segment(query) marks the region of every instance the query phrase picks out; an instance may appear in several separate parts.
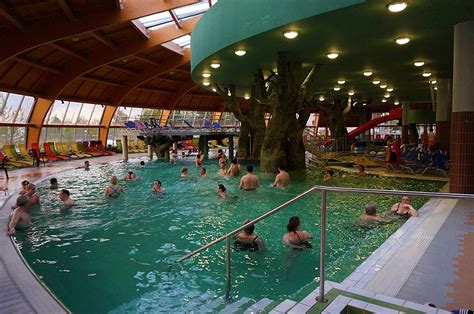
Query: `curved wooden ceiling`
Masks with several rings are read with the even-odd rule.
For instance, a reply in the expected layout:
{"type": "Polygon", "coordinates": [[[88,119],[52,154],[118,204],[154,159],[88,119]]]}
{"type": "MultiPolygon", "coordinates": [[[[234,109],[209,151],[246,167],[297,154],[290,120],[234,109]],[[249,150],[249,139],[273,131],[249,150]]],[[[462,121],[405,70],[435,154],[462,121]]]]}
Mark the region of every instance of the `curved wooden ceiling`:
{"type": "Polygon", "coordinates": [[[215,94],[197,86],[190,79],[190,53],[168,43],[172,40],[191,33],[200,16],[195,16],[149,32],[136,19],[148,15],[200,2],[195,0],[44,0],[8,0],[0,2],[0,41],[2,45],[0,52],[0,90],[49,99],[60,99],[118,106],[163,108],[188,110],[211,111],[223,109],[220,98],[215,94]]]}

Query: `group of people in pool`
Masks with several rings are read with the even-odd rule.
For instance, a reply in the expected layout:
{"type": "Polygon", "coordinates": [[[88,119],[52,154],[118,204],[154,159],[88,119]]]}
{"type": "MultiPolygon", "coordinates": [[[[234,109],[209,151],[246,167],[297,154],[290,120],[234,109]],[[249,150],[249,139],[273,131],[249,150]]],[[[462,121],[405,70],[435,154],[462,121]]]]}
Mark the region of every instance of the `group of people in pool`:
{"type": "Polygon", "coordinates": [[[388,223],[387,218],[407,218],[419,216],[416,210],[411,204],[411,201],[409,197],[405,195],[406,196],[402,196],[401,201],[394,204],[388,212],[383,215],[379,215],[377,212],[377,208],[375,204],[370,203],[365,206],[365,213],[360,216],[360,221],[370,223],[374,222],[381,223],[388,223]]]}
{"type": "MultiPolygon", "coordinates": [[[[31,226],[31,219],[30,214],[40,203],[40,195],[35,185],[27,180],[21,181],[21,188],[15,204],[12,208],[13,210],[11,214],[10,221],[7,230],[7,235],[14,235],[16,231],[28,228],[31,226]]],[[[74,204],[74,200],[70,196],[70,192],[64,188],[59,191],[59,198],[65,206],[70,206],[74,204]]],[[[58,190],[58,180],[55,178],[50,178],[50,188],[58,190]]]]}

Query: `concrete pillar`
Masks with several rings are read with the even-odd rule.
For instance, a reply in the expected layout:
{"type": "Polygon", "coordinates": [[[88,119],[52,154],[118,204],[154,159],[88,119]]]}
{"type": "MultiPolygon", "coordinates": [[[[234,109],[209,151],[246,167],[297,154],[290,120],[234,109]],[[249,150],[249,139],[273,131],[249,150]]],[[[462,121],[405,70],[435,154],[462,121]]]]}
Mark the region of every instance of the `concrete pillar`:
{"type": "Polygon", "coordinates": [[[234,159],[234,139],[233,135],[232,135],[228,137],[228,146],[229,158],[230,160],[234,159]]]}
{"type": "Polygon", "coordinates": [[[449,151],[450,147],[450,128],[451,102],[452,98],[451,91],[451,80],[442,78],[437,80],[437,90],[436,117],[436,141],[439,145],[439,147],[445,151],[449,151]]]}
{"type": "Polygon", "coordinates": [[[151,145],[147,145],[147,153],[150,161],[153,160],[153,149],[151,145]]]}
{"type": "Polygon", "coordinates": [[[200,152],[201,150],[204,154],[205,159],[208,159],[209,148],[208,143],[208,137],[204,135],[201,135],[199,138],[199,145],[198,145],[200,152]]]}
{"type": "Polygon", "coordinates": [[[402,104],[402,134],[401,138],[402,144],[408,144],[409,142],[408,129],[409,131],[408,120],[409,103],[406,101],[405,101],[402,104]]]}
{"type": "Polygon", "coordinates": [[[126,162],[128,161],[128,136],[126,135],[122,135],[122,149],[123,161],[126,162]]]}
{"type": "Polygon", "coordinates": [[[474,47],[474,21],[469,21],[456,24],[454,28],[453,93],[453,101],[452,103],[450,153],[451,160],[450,179],[450,192],[461,193],[474,193],[474,84],[474,47]]]}

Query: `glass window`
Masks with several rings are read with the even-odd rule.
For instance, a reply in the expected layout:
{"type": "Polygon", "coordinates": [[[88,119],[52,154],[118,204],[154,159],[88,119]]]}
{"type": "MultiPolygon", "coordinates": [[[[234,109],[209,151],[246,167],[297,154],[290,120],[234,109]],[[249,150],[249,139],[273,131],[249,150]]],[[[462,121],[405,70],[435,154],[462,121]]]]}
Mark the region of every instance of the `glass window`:
{"type": "Polygon", "coordinates": [[[64,119],[63,124],[76,124],[83,104],[81,103],[74,102],[70,102],[67,108],[67,111],[64,119]]]}
{"type": "Polygon", "coordinates": [[[62,101],[56,100],[50,110],[49,117],[46,124],[62,124],[64,117],[67,108],[68,102],[64,102],[64,104],[62,101]]]}
{"type": "Polygon", "coordinates": [[[127,121],[129,116],[130,110],[129,108],[128,110],[124,107],[119,107],[116,111],[115,116],[113,120],[112,125],[117,126],[122,126],[124,125],[124,121],[127,121]]]}
{"type": "Polygon", "coordinates": [[[17,123],[27,123],[31,114],[35,101],[35,99],[34,98],[29,96],[25,96],[21,107],[18,113],[17,117],[15,121],[17,123]]]}
{"type": "Polygon", "coordinates": [[[131,113],[130,111],[129,119],[132,120],[140,119],[141,117],[142,111],[143,113],[143,108],[132,108],[131,113]]]}
{"type": "Polygon", "coordinates": [[[45,120],[45,125],[51,124],[74,125],[99,125],[101,120],[104,109],[102,105],[90,104],[86,103],[68,102],[58,101],[57,99],[54,103],[48,114],[45,120]]]}
{"type": "Polygon", "coordinates": [[[4,145],[13,144],[24,143],[26,139],[25,137],[26,135],[26,127],[0,127],[0,149],[4,145]]]}
{"type": "Polygon", "coordinates": [[[0,92],[0,121],[6,123],[27,123],[32,109],[35,101],[34,97],[20,95],[11,93],[0,92]]]}
{"type": "Polygon", "coordinates": [[[100,105],[95,105],[94,110],[93,112],[90,120],[89,125],[99,125],[101,121],[103,115],[104,109],[104,107],[100,105]]]}
{"type": "Polygon", "coordinates": [[[6,104],[3,106],[2,117],[1,121],[7,123],[13,123],[15,120],[20,107],[23,100],[24,96],[16,94],[9,94],[7,98],[6,104]]]}

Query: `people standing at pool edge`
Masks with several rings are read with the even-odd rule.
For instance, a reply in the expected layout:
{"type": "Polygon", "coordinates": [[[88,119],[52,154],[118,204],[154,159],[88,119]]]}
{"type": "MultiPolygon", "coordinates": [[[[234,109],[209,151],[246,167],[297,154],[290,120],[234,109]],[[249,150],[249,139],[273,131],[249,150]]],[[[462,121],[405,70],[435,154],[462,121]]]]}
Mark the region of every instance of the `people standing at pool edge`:
{"type": "Polygon", "coordinates": [[[255,190],[260,187],[259,180],[258,176],[254,175],[253,172],[253,166],[248,164],[247,169],[247,174],[241,178],[240,185],[240,189],[247,190],[255,190]]]}
{"type": "Polygon", "coordinates": [[[300,219],[298,216],[294,216],[289,219],[287,226],[287,233],[283,236],[283,240],[284,244],[291,248],[296,249],[306,249],[312,247],[308,241],[311,237],[307,231],[300,231],[300,219]]]}
{"type": "Polygon", "coordinates": [[[121,193],[124,193],[124,189],[117,184],[118,180],[116,176],[111,176],[110,179],[110,185],[106,188],[105,192],[105,196],[108,197],[114,198],[118,197],[121,193]]]}
{"type": "Polygon", "coordinates": [[[279,174],[276,175],[275,180],[273,184],[274,187],[284,187],[288,186],[290,181],[290,177],[288,173],[284,168],[283,166],[279,166],[278,168],[279,174]]]}
{"type": "Polygon", "coordinates": [[[16,205],[11,218],[10,222],[8,226],[7,235],[14,235],[17,229],[25,229],[31,227],[31,221],[30,217],[28,213],[29,205],[28,197],[25,195],[20,195],[16,201],[16,205]]]}
{"type": "MultiPolygon", "coordinates": [[[[262,239],[258,236],[254,235],[255,225],[250,225],[245,228],[239,233],[235,236],[236,240],[234,243],[234,248],[238,251],[255,251],[264,249],[264,243],[262,239]]],[[[248,220],[243,223],[246,224],[251,221],[248,220]]]]}

